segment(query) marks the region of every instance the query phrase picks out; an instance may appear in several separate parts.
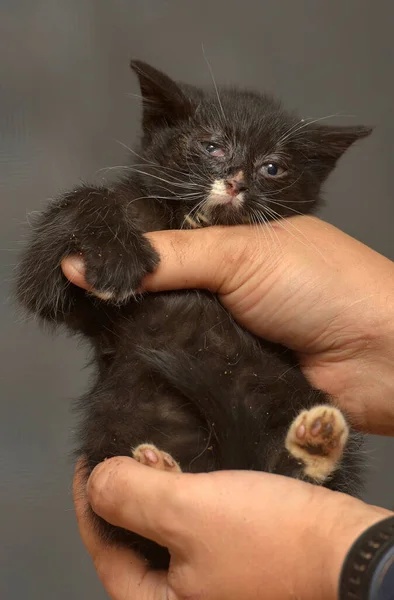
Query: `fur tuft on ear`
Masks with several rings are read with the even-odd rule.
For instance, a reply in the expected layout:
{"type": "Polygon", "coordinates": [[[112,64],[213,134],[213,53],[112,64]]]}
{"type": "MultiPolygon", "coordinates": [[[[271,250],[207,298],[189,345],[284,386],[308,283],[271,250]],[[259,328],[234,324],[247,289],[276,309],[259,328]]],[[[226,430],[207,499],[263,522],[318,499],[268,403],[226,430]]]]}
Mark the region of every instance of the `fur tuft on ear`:
{"type": "Polygon", "coordinates": [[[156,127],[168,125],[181,119],[187,118],[192,113],[192,107],[191,103],[185,95],[179,85],[165,74],[144,62],[139,60],[132,60],[129,64],[138,77],[143,101],[143,128],[148,131],[156,127]]]}

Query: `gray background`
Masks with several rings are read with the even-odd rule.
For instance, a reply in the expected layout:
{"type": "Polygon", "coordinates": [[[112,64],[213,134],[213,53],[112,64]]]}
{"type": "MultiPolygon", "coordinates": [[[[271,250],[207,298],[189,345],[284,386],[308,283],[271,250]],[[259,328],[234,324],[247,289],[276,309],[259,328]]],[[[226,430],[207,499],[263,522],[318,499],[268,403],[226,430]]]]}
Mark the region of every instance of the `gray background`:
{"type": "MultiPolygon", "coordinates": [[[[69,456],[75,422],[70,410],[71,400],[85,389],[88,372],[82,370],[85,352],[65,336],[52,339],[42,333],[34,322],[22,322],[10,303],[9,288],[28,213],[39,208],[51,197],[79,181],[105,176],[101,168],[125,163],[125,145],[131,145],[138,130],[139,102],[132,94],[139,93],[127,64],[130,56],[142,58],[189,82],[209,84],[210,76],[200,48],[202,41],[218,82],[244,84],[278,93],[289,107],[298,109],[303,117],[321,117],[334,114],[347,115],[336,122],[360,122],[378,126],[373,136],[348,152],[326,189],[327,205],[321,216],[393,259],[394,194],[392,173],[394,133],[393,94],[394,51],[391,42],[394,5],[387,0],[254,0],[198,0],[0,0],[0,89],[1,291],[3,299],[1,306],[0,530],[0,598],[39,600],[101,599],[105,597],[77,534],[71,498],[72,463],[69,456]]],[[[391,508],[394,504],[392,470],[394,440],[371,438],[369,451],[370,473],[365,499],[391,508]]]]}

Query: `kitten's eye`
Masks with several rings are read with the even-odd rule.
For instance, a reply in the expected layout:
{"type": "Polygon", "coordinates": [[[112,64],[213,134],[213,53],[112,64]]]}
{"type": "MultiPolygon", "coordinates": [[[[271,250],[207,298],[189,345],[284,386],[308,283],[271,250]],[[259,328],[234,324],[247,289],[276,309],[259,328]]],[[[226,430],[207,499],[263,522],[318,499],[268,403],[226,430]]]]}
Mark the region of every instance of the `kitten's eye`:
{"type": "Polygon", "coordinates": [[[202,147],[212,156],[216,158],[221,158],[225,156],[225,152],[223,148],[212,142],[206,141],[202,141],[204,142],[201,142],[202,147]]]}
{"type": "Polygon", "coordinates": [[[264,165],[263,166],[261,170],[264,176],[271,177],[277,177],[283,175],[286,171],[280,166],[276,163],[268,163],[264,165]]]}

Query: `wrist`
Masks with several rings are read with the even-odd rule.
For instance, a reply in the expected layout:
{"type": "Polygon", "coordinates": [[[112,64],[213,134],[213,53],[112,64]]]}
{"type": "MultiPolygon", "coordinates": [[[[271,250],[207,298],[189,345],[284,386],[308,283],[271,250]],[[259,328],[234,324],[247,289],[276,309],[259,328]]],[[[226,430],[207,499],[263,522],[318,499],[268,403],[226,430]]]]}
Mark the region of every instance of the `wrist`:
{"type": "Polygon", "coordinates": [[[338,524],[337,541],[334,545],[332,557],[332,566],[330,582],[330,597],[336,600],[339,596],[339,588],[341,575],[346,558],[351,548],[358,538],[368,529],[375,524],[384,520],[393,515],[390,511],[377,507],[367,505],[360,503],[365,505],[358,510],[353,512],[354,507],[350,508],[347,515],[343,515],[343,520],[338,524]]]}
{"type": "Polygon", "coordinates": [[[307,552],[303,559],[304,565],[300,566],[299,573],[302,578],[298,583],[298,597],[312,599],[321,598],[321,600],[338,600],[339,582],[344,562],[350,549],[359,536],[372,525],[393,515],[390,511],[374,506],[368,505],[361,501],[341,493],[331,492],[315,495],[315,506],[310,509],[308,520],[309,524],[305,532],[306,536],[304,543],[308,545],[307,552]],[[315,515],[311,520],[310,515],[315,515]]]}
{"type": "Polygon", "coordinates": [[[358,537],[347,554],[341,573],[339,587],[339,600],[388,600],[393,597],[394,583],[394,514],[389,517],[382,520],[368,528],[358,537]]]}

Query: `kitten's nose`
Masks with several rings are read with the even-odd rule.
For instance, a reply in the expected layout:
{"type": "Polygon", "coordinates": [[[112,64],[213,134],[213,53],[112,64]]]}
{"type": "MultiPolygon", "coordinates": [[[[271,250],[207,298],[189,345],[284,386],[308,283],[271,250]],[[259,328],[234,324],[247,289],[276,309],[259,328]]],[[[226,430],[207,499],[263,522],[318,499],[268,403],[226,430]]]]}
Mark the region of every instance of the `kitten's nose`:
{"type": "Polygon", "coordinates": [[[241,171],[235,175],[231,178],[227,179],[225,183],[228,193],[235,196],[241,192],[246,190],[247,188],[244,178],[243,172],[241,171]]]}

